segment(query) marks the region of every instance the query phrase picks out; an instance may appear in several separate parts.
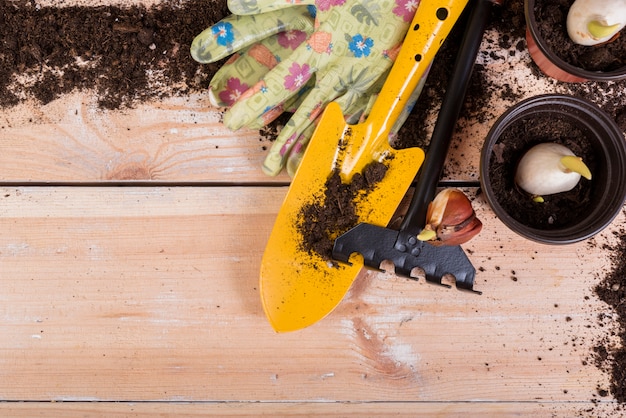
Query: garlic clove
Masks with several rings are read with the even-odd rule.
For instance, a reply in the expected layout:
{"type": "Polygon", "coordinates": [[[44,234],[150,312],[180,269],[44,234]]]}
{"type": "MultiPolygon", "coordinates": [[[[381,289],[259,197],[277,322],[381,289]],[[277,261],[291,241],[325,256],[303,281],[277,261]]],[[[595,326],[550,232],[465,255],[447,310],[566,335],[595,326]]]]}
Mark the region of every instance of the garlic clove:
{"type": "Polygon", "coordinates": [[[576,43],[581,45],[590,46],[597,45],[612,40],[614,36],[626,26],[626,1],[622,0],[576,0],[572,4],[568,12],[566,23],[567,32],[571,40],[576,43]]]}
{"type": "Polygon", "coordinates": [[[560,144],[552,143],[539,143],[526,152],[518,164],[515,176],[515,181],[517,185],[531,195],[536,196],[542,196],[569,191],[577,185],[581,177],[581,171],[590,178],[591,174],[580,158],[576,156],[570,149],[560,144]],[[574,166],[573,170],[567,166],[574,166]],[[565,157],[574,157],[563,159],[565,157]]]}
{"type": "Polygon", "coordinates": [[[419,235],[417,236],[419,240],[426,241],[436,246],[445,245],[458,245],[468,241],[480,232],[482,225],[481,221],[477,218],[469,200],[464,193],[457,189],[450,188],[442,190],[429,205],[427,215],[426,225],[419,235]]]}

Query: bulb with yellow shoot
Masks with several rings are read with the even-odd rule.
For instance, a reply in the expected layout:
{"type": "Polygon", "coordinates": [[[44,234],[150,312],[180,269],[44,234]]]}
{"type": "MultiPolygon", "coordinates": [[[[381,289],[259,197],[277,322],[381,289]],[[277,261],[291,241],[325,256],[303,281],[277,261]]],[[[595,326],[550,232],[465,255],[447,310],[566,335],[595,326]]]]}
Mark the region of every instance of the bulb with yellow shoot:
{"type": "Polygon", "coordinates": [[[555,143],[539,143],[526,152],[518,164],[515,176],[515,181],[518,186],[533,196],[535,201],[542,202],[544,196],[568,191],[574,188],[583,176],[588,181],[592,177],[589,169],[584,163],[581,158],[577,156],[568,148],[563,145],[555,143]]]}
{"type": "Polygon", "coordinates": [[[427,213],[426,225],[417,238],[422,241],[426,241],[435,246],[441,246],[445,245],[450,246],[458,245],[468,241],[480,232],[482,225],[481,221],[477,218],[470,201],[462,191],[453,188],[449,188],[441,191],[429,205],[427,213]]]}
{"type": "Polygon", "coordinates": [[[609,41],[626,25],[626,0],[576,0],[571,6],[569,10],[566,23],[568,34],[572,41],[578,44],[589,46],[598,44],[609,41]]]}

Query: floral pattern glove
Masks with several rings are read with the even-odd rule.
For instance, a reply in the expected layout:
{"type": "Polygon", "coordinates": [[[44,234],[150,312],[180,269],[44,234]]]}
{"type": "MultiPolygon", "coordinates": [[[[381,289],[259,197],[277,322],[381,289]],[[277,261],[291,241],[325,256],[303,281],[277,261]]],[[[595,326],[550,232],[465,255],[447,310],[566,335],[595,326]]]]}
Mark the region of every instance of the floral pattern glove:
{"type": "MultiPolygon", "coordinates": [[[[397,53],[418,5],[419,0],[228,0],[229,8],[234,14],[212,26],[196,37],[191,48],[192,56],[200,62],[216,61],[231,53],[237,52],[215,76],[211,83],[211,99],[215,105],[231,107],[224,115],[224,124],[233,131],[243,127],[258,128],[268,123],[286,110],[295,112],[273,144],[263,166],[264,171],[270,175],[276,175],[286,166],[290,175],[294,174],[306,146],[315,128],[315,122],[329,101],[338,101],[350,124],[367,116],[369,106],[382,85],[397,53]]],[[[396,132],[404,119],[396,124],[396,132]]]]}
{"type": "MultiPolygon", "coordinates": [[[[261,79],[280,62],[288,57],[313,31],[314,19],[305,5],[253,15],[231,15],[199,34],[192,43],[191,50],[192,57],[198,62],[207,63],[216,61],[233,54],[214,76],[210,83],[209,98],[213,105],[219,107],[232,107],[242,94],[261,79]]],[[[285,110],[296,111],[298,96],[284,103],[278,104],[271,111],[266,112],[256,120],[249,122],[244,126],[253,129],[258,129],[270,123],[285,110]]],[[[228,6],[241,12],[238,4],[228,6]]]]}

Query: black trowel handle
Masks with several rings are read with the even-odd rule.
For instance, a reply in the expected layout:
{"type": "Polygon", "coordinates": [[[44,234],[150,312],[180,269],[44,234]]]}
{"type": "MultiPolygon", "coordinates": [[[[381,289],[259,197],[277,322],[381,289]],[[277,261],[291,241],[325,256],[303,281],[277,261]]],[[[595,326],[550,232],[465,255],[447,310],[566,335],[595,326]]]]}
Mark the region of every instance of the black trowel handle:
{"type": "Polygon", "coordinates": [[[459,114],[461,110],[474,65],[480,46],[486,25],[489,20],[492,3],[502,4],[502,0],[473,0],[474,2],[448,85],[440,110],[429,146],[422,166],[418,174],[415,192],[405,217],[399,230],[410,234],[400,234],[400,236],[417,235],[424,227],[429,203],[433,200],[459,114]]]}

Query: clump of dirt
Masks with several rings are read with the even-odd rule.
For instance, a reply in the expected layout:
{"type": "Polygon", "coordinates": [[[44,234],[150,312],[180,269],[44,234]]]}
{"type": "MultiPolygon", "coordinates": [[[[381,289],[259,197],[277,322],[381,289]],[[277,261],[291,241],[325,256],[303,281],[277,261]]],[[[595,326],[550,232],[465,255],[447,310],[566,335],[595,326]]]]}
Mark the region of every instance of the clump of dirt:
{"type": "Polygon", "coordinates": [[[32,0],[0,0],[0,107],[13,106],[27,99],[35,99],[45,104],[64,94],[77,89],[95,89],[101,108],[112,109],[131,106],[137,102],[206,89],[212,74],[221,64],[200,65],[190,57],[189,48],[194,37],[207,27],[227,15],[226,2],[212,2],[209,8],[205,0],[190,0],[183,2],[167,2],[148,8],[136,5],[127,7],[97,6],[42,7],[32,0]]]}
{"type": "Polygon", "coordinates": [[[626,36],[618,36],[614,41],[592,47],[579,45],[572,42],[567,33],[566,28],[567,14],[574,0],[541,0],[536,3],[534,10],[539,33],[551,50],[562,60],[580,68],[591,71],[614,71],[626,66],[626,36]]]}
{"type": "Polygon", "coordinates": [[[582,179],[575,188],[567,192],[544,196],[545,202],[540,204],[533,201],[530,195],[519,188],[514,181],[515,172],[518,162],[527,150],[540,142],[556,142],[568,147],[576,155],[583,157],[586,165],[594,172],[598,164],[595,153],[586,133],[570,121],[553,115],[531,117],[517,121],[504,131],[494,147],[496,151],[492,157],[489,169],[491,184],[504,210],[519,222],[536,228],[548,230],[566,226],[575,221],[578,214],[585,212],[591,203],[592,182],[582,179]]]}
{"type": "Polygon", "coordinates": [[[302,246],[304,251],[310,254],[317,254],[327,261],[332,261],[332,251],[335,239],[359,223],[359,218],[356,212],[356,202],[374,188],[385,176],[388,167],[383,163],[374,162],[367,165],[362,172],[354,174],[351,181],[347,183],[343,182],[338,171],[334,171],[329,177],[325,183],[323,194],[310,203],[306,204],[301,208],[298,218],[297,228],[302,237],[302,246]]]}
{"type": "MultiPolygon", "coordinates": [[[[595,294],[603,301],[613,309],[615,315],[612,319],[617,325],[617,335],[619,339],[619,345],[610,342],[608,337],[601,339],[594,348],[595,355],[594,357],[596,366],[610,375],[610,393],[621,404],[626,404],[626,231],[621,227],[615,234],[618,242],[612,246],[607,245],[604,249],[610,251],[611,269],[594,288],[595,294]]],[[[598,319],[603,323],[603,318],[598,319]]]]}

